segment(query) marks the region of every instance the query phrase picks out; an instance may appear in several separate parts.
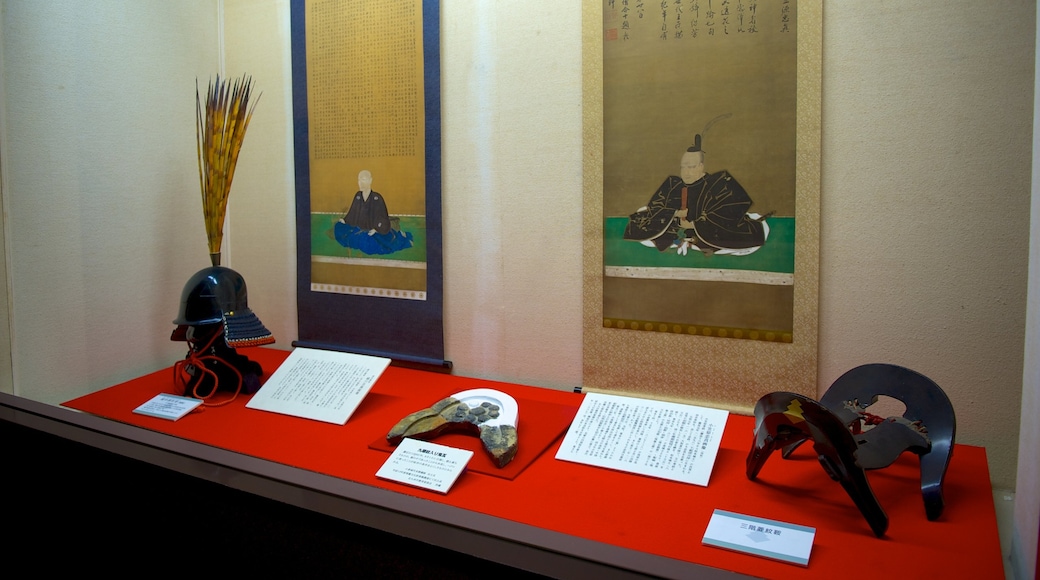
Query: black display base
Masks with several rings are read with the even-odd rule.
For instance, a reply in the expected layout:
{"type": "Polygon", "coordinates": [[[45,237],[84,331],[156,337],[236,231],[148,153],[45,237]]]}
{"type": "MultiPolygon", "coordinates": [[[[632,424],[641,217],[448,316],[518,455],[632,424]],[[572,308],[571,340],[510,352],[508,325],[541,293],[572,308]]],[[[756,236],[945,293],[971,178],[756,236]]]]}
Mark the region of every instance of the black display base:
{"type": "Polygon", "coordinates": [[[11,568],[22,562],[37,572],[102,570],[108,573],[158,571],[209,576],[311,578],[425,578],[432,579],[543,578],[507,566],[331,517],[126,457],[0,419],[0,439],[2,443],[0,489],[5,506],[3,520],[9,537],[2,543],[0,554],[11,568]]]}

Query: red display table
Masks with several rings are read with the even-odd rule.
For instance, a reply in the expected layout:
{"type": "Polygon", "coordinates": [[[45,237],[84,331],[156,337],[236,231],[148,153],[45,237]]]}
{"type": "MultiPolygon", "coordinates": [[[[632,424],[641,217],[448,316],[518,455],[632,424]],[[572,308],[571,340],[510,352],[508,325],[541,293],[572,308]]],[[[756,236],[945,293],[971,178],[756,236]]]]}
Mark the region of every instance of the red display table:
{"type": "MultiPolygon", "coordinates": [[[[851,500],[818,464],[809,444],[801,447],[789,461],[773,456],[753,483],[745,476],[745,459],[752,441],[753,418],[730,415],[709,485],[701,487],[555,460],[562,434],[583,399],[581,394],[391,367],[385,372],[348,422],[340,426],[245,408],[246,395],[226,406],[193,413],[176,422],[131,413],[133,409],[160,392],[172,392],[172,372],[167,369],[65,403],[64,407],[193,443],[177,453],[187,455],[210,448],[243,471],[265,471],[263,477],[302,481],[312,476],[321,497],[342,495],[361,512],[373,505],[380,513],[360,519],[369,526],[385,520],[395,533],[408,533],[407,519],[473,532],[473,537],[495,536],[495,551],[517,550],[518,556],[499,558],[545,574],[554,574],[553,562],[566,558],[644,574],[682,577],[741,574],[777,578],[830,578],[845,576],[936,578],[1004,578],[985,449],[957,444],[944,485],[946,508],[940,520],[929,523],[924,514],[916,456],[905,454],[892,467],[868,473],[871,485],[891,520],[886,537],[876,538],[851,500]],[[452,393],[475,388],[491,388],[510,393],[520,404],[518,471],[506,477],[467,470],[446,496],[378,479],[374,475],[389,455],[376,444],[399,419],[452,393]],[[815,543],[806,569],[700,544],[707,522],[715,508],[817,528],[815,543]]],[[[260,362],[269,376],[289,353],[270,349],[243,349],[243,353],[260,362]]],[[[483,460],[478,438],[451,434],[436,442],[471,449],[483,460]]],[[[319,510],[323,500],[296,502],[319,510]]],[[[353,520],[349,509],[337,516],[353,520]]]]}

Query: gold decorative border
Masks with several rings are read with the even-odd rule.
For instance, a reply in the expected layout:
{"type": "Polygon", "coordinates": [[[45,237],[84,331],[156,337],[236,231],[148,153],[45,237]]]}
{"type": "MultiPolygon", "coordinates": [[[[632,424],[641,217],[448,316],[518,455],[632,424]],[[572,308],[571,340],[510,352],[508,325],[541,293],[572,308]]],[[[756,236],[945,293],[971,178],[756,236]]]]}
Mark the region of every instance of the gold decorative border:
{"type": "Polygon", "coordinates": [[[772,330],[712,326],[708,325],[691,325],[654,321],[627,319],[603,318],[603,328],[610,328],[636,330],[677,334],[684,334],[698,336],[712,336],[717,337],[791,343],[793,339],[792,333],[772,330]]]}

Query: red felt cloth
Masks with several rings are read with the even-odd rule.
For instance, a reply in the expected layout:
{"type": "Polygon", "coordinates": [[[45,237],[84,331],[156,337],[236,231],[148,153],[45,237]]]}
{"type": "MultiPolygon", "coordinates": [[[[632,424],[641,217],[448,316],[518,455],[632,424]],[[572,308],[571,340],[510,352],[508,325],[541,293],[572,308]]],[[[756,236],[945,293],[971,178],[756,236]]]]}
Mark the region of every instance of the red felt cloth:
{"type": "MultiPolygon", "coordinates": [[[[730,414],[709,486],[701,487],[555,460],[559,436],[514,479],[487,476],[473,470],[462,475],[446,496],[374,477],[388,454],[369,447],[399,419],[438,400],[441,395],[476,388],[491,388],[509,393],[520,402],[520,450],[542,419],[529,409],[538,403],[573,414],[582,400],[580,394],[389,367],[348,422],[341,426],[248,409],[244,395],[229,406],[193,413],[176,422],[131,413],[133,409],[160,392],[174,392],[169,368],[65,403],[67,407],[222,448],[465,509],[605,543],[756,576],[777,578],[894,577],[927,578],[1004,578],[985,449],[957,444],[944,486],[946,507],[941,519],[931,523],[925,518],[916,456],[905,454],[892,467],[868,473],[872,488],[891,519],[886,537],[876,539],[863,517],[839,484],[830,480],[813,455],[811,444],[800,447],[789,461],[774,453],[753,483],[745,476],[745,459],[752,441],[753,418],[730,414]],[[715,508],[817,528],[808,568],[801,567],[702,545],[700,540],[715,508]]],[[[264,348],[240,351],[261,363],[269,376],[289,353],[264,348]]],[[[479,445],[479,439],[458,435],[465,443],[479,445]]]]}

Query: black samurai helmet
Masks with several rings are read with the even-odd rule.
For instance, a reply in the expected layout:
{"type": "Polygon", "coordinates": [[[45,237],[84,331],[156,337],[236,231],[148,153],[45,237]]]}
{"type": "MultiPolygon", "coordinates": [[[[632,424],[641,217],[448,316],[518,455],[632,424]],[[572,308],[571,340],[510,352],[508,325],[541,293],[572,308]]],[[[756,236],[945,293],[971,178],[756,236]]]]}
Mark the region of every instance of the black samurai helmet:
{"type": "Polygon", "coordinates": [[[205,399],[212,397],[219,390],[253,393],[258,389],[262,370],[259,364],[236,352],[236,348],[265,345],[276,342],[274,337],[248,306],[246,282],[239,273],[227,267],[213,266],[201,270],[190,278],[183,288],[178,316],[173,322],[177,325],[171,336],[171,340],[188,342],[189,348],[188,355],[174,367],[176,378],[185,395],[205,399]]]}

